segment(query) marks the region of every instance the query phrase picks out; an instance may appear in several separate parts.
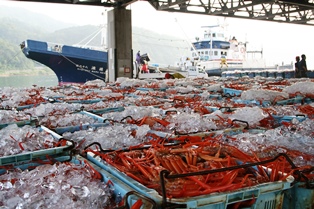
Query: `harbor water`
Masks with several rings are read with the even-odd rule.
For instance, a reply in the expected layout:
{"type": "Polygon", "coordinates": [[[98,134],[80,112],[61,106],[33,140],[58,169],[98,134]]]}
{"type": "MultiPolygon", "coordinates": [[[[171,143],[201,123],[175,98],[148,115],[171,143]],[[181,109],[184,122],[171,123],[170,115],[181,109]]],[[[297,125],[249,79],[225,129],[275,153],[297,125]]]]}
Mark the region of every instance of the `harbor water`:
{"type": "Polygon", "coordinates": [[[0,88],[3,87],[31,87],[34,85],[46,87],[49,87],[58,85],[58,80],[56,76],[57,75],[32,75],[34,76],[26,75],[15,75],[13,76],[7,76],[1,77],[0,75],[0,88]]]}

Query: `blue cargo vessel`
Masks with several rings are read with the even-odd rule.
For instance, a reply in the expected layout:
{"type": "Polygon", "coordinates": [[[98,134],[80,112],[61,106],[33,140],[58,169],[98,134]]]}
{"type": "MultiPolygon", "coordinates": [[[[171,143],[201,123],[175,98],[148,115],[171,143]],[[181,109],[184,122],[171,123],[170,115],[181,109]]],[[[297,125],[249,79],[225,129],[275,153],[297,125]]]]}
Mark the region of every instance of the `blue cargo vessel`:
{"type": "Polygon", "coordinates": [[[27,58],[34,60],[40,63],[45,65],[54,71],[58,79],[59,85],[63,85],[71,83],[79,83],[81,84],[91,80],[100,79],[105,80],[105,75],[108,68],[108,53],[97,49],[72,46],[56,44],[45,42],[33,40],[26,40],[20,44],[23,53],[24,53],[27,58]]]}

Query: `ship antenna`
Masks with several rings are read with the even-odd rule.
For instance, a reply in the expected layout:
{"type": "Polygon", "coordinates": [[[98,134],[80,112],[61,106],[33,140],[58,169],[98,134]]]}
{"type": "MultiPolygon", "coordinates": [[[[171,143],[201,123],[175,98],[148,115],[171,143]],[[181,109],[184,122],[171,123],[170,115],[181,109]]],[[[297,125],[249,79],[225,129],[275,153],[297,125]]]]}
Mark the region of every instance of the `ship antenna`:
{"type": "Polygon", "coordinates": [[[106,30],[107,26],[105,20],[107,19],[103,17],[106,17],[107,11],[106,9],[105,11],[101,13],[102,17],[104,20],[102,24],[100,25],[100,29],[99,29],[83,39],[75,45],[79,45],[83,42],[88,39],[88,41],[82,46],[85,47],[98,35],[101,34],[101,45],[105,50],[107,46],[106,43],[106,30]]]}
{"type": "MultiPolygon", "coordinates": [[[[181,25],[177,19],[178,18],[174,18],[176,23],[177,23],[181,30],[184,34],[186,38],[186,40],[190,40],[189,39],[187,35],[181,25]]],[[[197,58],[199,58],[198,54],[194,45],[189,41],[187,41],[188,43],[191,47],[197,56],[197,58]]]]}
{"type": "Polygon", "coordinates": [[[106,20],[107,15],[107,11],[106,8],[104,12],[102,12],[103,25],[102,26],[101,41],[101,46],[105,49],[107,49],[107,24],[106,22],[107,18],[106,20]]]}
{"type": "Polygon", "coordinates": [[[79,45],[86,40],[89,39],[89,41],[83,46],[85,46],[93,40],[93,39],[102,31],[98,29],[98,30],[94,32],[88,36],[86,37],[76,44],[77,45],[79,45]],[[93,36],[92,37],[92,38],[89,37],[93,36]]]}

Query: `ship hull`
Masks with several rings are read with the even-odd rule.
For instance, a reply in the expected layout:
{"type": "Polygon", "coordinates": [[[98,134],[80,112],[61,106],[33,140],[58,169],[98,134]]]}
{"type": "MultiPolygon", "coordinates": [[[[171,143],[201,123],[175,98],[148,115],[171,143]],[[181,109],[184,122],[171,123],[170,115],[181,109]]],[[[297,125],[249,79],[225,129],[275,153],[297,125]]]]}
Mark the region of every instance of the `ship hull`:
{"type": "Polygon", "coordinates": [[[108,64],[107,57],[107,52],[81,48],[63,45],[61,49],[53,49],[45,42],[36,41],[32,40],[28,40],[22,43],[24,43],[22,50],[26,57],[30,59],[34,60],[48,67],[53,70],[56,75],[58,79],[59,85],[63,85],[71,83],[79,83],[81,84],[91,80],[100,79],[105,80],[105,76],[108,64]]]}
{"type": "Polygon", "coordinates": [[[209,77],[212,76],[221,76],[223,71],[223,70],[224,69],[217,68],[213,69],[205,70],[205,71],[209,77]]]}
{"type": "Polygon", "coordinates": [[[238,71],[241,75],[241,72],[254,72],[252,73],[259,71],[275,70],[277,68],[269,68],[271,67],[265,68],[229,68],[223,67],[225,68],[219,68],[209,69],[205,70],[209,77],[212,76],[222,76],[222,73],[227,71],[234,72],[238,71]]]}

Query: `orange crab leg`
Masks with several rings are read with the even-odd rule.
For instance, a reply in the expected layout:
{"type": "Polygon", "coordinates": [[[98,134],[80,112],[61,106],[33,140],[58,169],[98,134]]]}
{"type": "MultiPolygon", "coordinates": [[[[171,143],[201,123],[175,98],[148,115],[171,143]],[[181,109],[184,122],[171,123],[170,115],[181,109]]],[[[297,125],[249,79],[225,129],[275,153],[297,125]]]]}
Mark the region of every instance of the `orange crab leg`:
{"type": "Polygon", "coordinates": [[[18,142],[14,137],[10,135],[10,139],[11,137],[16,143],[17,141],[18,145],[23,152],[24,150],[24,149],[22,145],[22,142],[18,142]]]}
{"type": "Polygon", "coordinates": [[[142,199],[138,199],[132,206],[131,209],[140,209],[143,204],[143,203],[142,199]]]}

